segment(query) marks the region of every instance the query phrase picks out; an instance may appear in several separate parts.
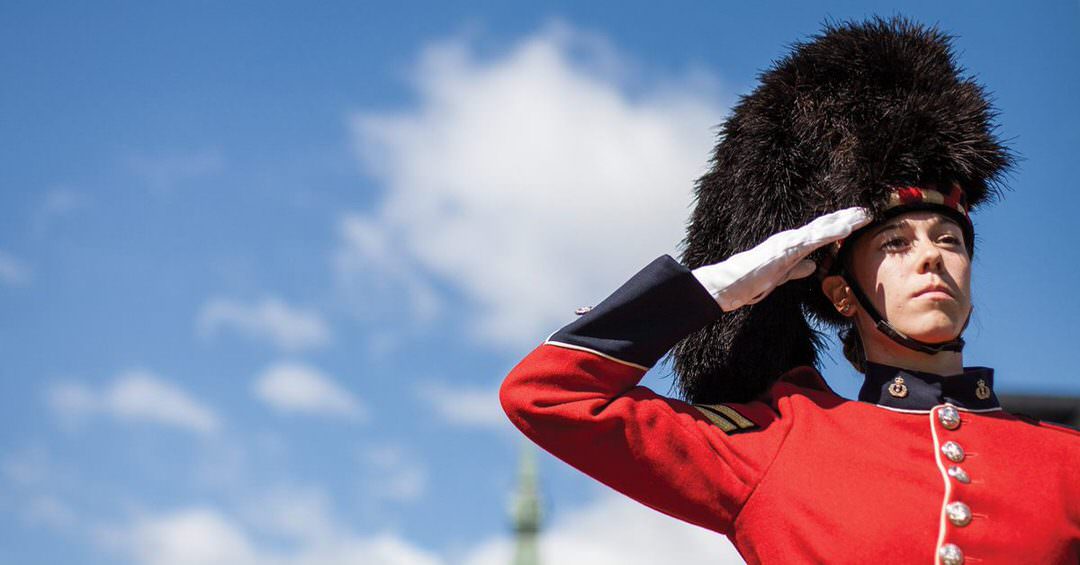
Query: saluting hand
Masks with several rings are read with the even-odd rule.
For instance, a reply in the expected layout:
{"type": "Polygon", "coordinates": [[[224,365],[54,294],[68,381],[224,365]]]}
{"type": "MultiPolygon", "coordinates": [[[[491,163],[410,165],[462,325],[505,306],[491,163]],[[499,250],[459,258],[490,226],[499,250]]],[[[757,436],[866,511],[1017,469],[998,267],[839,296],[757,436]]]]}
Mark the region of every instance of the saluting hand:
{"type": "Polygon", "coordinates": [[[693,270],[693,274],[709,292],[724,311],[731,311],[743,306],[760,301],[778,286],[790,280],[809,276],[816,271],[815,262],[805,258],[813,251],[823,246],[846,237],[872,220],[871,214],[865,208],[851,207],[824,215],[799,228],[776,233],[752,249],[738,253],[719,263],[700,267],[693,270]]]}

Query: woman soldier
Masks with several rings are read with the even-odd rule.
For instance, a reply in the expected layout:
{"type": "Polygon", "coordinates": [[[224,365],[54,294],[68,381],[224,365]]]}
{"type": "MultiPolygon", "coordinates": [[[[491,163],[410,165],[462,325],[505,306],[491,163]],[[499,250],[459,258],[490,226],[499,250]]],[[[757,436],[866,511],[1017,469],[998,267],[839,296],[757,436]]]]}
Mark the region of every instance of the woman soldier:
{"type": "Polygon", "coordinates": [[[828,26],[761,75],[761,85],[738,103],[724,125],[710,171],[699,181],[682,263],[662,256],[629,280],[610,297],[552,336],[517,365],[503,383],[500,400],[513,423],[538,444],[580,470],[656,510],[727,535],[749,563],[1079,563],[1080,554],[1080,433],[1004,412],[994,394],[993,369],[962,366],[963,332],[971,313],[970,267],[975,244],[968,209],[989,199],[1013,159],[993,134],[991,108],[980,86],[959,74],[947,35],[897,18],[828,26]],[[866,377],[857,402],[833,393],[814,367],[820,342],[808,319],[840,329],[846,356],[866,377]],[[635,385],[673,346],[674,367],[685,403],[635,385]]]}

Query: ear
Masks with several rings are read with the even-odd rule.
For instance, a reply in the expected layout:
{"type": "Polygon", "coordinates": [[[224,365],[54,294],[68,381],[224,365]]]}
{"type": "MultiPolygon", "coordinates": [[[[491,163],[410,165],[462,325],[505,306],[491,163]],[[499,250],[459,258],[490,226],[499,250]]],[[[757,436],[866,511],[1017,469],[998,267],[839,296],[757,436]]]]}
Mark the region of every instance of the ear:
{"type": "Polygon", "coordinates": [[[822,291],[842,315],[847,316],[854,315],[855,310],[858,306],[845,280],[839,275],[826,276],[822,281],[821,286],[822,291]]]}

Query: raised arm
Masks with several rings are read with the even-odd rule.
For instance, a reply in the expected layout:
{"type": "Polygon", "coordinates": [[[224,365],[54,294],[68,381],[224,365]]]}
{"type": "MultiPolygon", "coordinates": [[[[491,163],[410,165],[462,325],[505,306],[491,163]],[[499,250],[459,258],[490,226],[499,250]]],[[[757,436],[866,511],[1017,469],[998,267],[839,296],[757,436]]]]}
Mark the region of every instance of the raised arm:
{"type": "Polygon", "coordinates": [[[661,396],[636,383],[677,341],[718,317],[723,309],[757,301],[783,281],[813,272],[802,260],[815,248],[848,234],[861,219],[848,216],[846,224],[828,216],[797,230],[779,233],[752,250],[737,255],[720,264],[692,272],[668,256],[659,257],[592,310],[554,334],[513,369],[502,385],[499,398],[512,422],[537,444],[590,476],[651,507],[700,526],[726,533],[782,444],[790,424],[763,402],[698,406],[661,396]]]}

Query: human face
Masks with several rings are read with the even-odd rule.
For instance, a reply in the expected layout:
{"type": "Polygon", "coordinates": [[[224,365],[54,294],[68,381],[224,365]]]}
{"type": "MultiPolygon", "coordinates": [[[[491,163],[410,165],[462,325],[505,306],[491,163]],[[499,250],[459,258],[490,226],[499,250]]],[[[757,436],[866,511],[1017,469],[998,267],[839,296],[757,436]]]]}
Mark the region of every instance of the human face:
{"type": "MultiPolygon", "coordinates": [[[[942,343],[957,337],[962,331],[971,309],[970,260],[960,227],[948,217],[931,211],[913,211],[894,217],[860,236],[852,250],[852,271],[858,283],[876,308],[895,329],[912,338],[928,343],[942,343]]],[[[861,308],[857,314],[860,327],[873,327],[873,322],[861,308]]]]}

